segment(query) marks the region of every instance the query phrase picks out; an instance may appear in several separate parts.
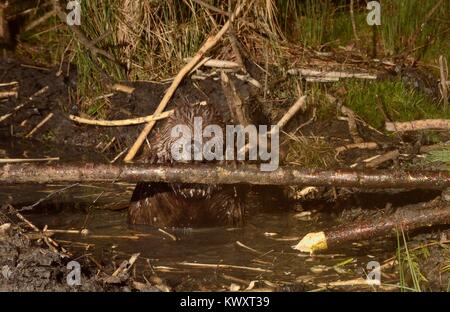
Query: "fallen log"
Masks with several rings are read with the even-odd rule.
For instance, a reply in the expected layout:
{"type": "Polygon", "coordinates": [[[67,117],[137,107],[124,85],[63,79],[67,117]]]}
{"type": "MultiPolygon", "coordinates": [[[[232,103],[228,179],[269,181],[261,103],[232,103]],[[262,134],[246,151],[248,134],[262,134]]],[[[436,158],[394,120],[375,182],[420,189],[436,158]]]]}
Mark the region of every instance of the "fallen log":
{"type": "Polygon", "coordinates": [[[127,164],[123,165],[103,164],[77,164],[69,163],[63,164],[22,163],[18,164],[5,164],[0,166],[0,184],[34,183],[77,182],[116,182],[120,181],[131,182],[167,182],[211,184],[230,184],[245,183],[259,185],[296,185],[377,188],[383,189],[390,188],[413,189],[444,189],[450,187],[450,171],[417,172],[382,170],[351,170],[347,169],[331,170],[298,169],[291,167],[281,167],[271,172],[260,171],[260,167],[255,165],[231,166],[191,165],[181,165],[163,166],[143,164],[127,164]]]}
{"type": "Polygon", "coordinates": [[[450,224],[450,203],[440,200],[436,200],[429,203],[425,203],[405,206],[393,213],[382,210],[377,218],[371,218],[346,224],[324,232],[309,233],[293,248],[302,252],[307,252],[312,253],[329,249],[353,242],[373,239],[379,237],[392,237],[402,230],[407,232],[425,227],[430,227],[436,225],[441,225],[450,224]]]}

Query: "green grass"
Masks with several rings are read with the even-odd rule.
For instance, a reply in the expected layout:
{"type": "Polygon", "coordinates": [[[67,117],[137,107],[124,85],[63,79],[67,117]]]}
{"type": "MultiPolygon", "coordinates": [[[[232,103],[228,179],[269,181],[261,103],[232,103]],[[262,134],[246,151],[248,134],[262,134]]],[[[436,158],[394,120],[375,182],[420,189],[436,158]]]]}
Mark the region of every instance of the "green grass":
{"type": "MultiPolygon", "coordinates": [[[[420,29],[415,44],[412,48],[417,50],[413,53],[416,57],[432,59],[437,57],[436,51],[427,46],[434,40],[436,45],[440,48],[448,47],[449,36],[448,31],[450,27],[450,3],[444,1],[437,11],[432,15],[427,24],[422,29],[421,26],[425,20],[427,15],[439,0],[430,1],[412,0],[405,1],[385,0],[383,6],[381,33],[382,41],[386,54],[391,55],[403,52],[408,45],[412,36],[420,29]]],[[[443,53],[450,57],[448,50],[439,49],[439,53],[443,53]]]]}
{"type": "Polygon", "coordinates": [[[375,81],[366,81],[348,80],[337,84],[337,86],[346,88],[347,93],[343,100],[343,104],[355,111],[362,119],[378,129],[384,128],[384,117],[377,106],[376,101],[377,96],[381,99],[386,113],[395,121],[408,121],[417,119],[432,118],[450,118],[450,110],[444,111],[442,107],[437,104],[421,93],[411,89],[404,85],[400,78],[395,80],[375,81]]]}
{"type": "Polygon", "coordinates": [[[419,262],[419,257],[427,257],[429,254],[427,248],[423,248],[418,250],[413,251],[409,250],[409,249],[403,229],[400,234],[397,231],[397,247],[396,258],[398,264],[399,284],[401,291],[411,291],[420,292],[424,290],[422,284],[427,281],[421,272],[419,262]]]}
{"type": "Polygon", "coordinates": [[[30,59],[37,64],[50,65],[57,64],[59,65],[63,53],[67,45],[72,37],[70,33],[68,33],[60,22],[56,17],[52,17],[43,25],[29,31],[21,33],[18,39],[19,43],[17,47],[17,53],[22,56],[30,59]]]}
{"type": "MultiPolygon", "coordinates": [[[[382,55],[390,56],[409,51],[413,56],[433,63],[441,54],[446,55],[450,60],[450,2],[444,1],[421,30],[421,26],[426,19],[427,15],[438,0],[410,0],[406,1],[390,0],[382,0],[381,5],[381,25],[377,27],[378,33],[378,40],[377,45],[382,55]],[[419,30],[416,41],[410,46],[410,39],[419,30]]],[[[293,41],[318,49],[327,44],[333,47],[344,46],[355,41],[351,23],[349,1],[307,0],[300,2],[292,0],[280,0],[279,5],[279,22],[288,37],[293,41]]],[[[362,51],[371,52],[373,31],[372,27],[367,24],[366,20],[367,14],[366,1],[355,0],[354,12],[357,35],[360,39],[358,44],[362,51]]]]}
{"type": "Polygon", "coordinates": [[[444,149],[431,151],[426,154],[425,161],[428,163],[435,163],[442,164],[446,165],[449,170],[450,168],[450,149],[444,149]]]}
{"type": "MultiPolygon", "coordinates": [[[[328,120],[336,115],[336,103],[331,103],[326,94],[331,94],[352,110],[367,123],[380,130],[384,130],[384,117],[377,104],[377,97],[381,100],[383,108],[387,115],[395,121],[409,121],[417,119],[436,118],[450,118],[450,110],[445,110],[419,91],[413,90],[404,84],[399,77],[391,80],[371,81],[350,79],[346,80],[342,80],[331,85],[321,84],[310,84],[307,93],[310,99],[310,103],[314,104],[318,108],[316,117],[320,120],[328,120]]],[[[429,135],[431,140],[433,135],[430,131],[429,135]]]]}

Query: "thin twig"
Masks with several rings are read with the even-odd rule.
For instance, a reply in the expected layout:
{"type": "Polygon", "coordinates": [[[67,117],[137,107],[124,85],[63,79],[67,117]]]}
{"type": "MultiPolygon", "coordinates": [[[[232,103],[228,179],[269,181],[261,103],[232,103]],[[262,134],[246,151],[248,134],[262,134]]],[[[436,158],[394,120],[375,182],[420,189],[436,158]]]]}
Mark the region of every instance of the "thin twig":
{"type": "Polygon", "coordinates": [[[24,107],[29,103],[35,100],[35,98],[43,94],[49,90],[49,86],[46,86],[36,92],[34,94],[27,98],[25,102],[15,107],[13,110],[6,114],[2,116],[0,116],[0,122],[1,122],[7,119],[13,115],[18,111],[24,107]]]}
{"type": "Polygon", "coordinates": [[[40,204],[45,201],[49,199],[55,195],[59,194],[69,189],[79,185],[79,183],[75,183],[75,184],[70,185],[63,188],[50,193],[46,196],[38,200],[38,201],[31,205],[25,206],[20,209],[16,210],[19,211],[32,210],[32,209],[40,204]]]}
{"type": "Polygon", "coordinates": [[[17,81],[11,81],[13,82],[1,83],[0,82],[0,87],[15,86],[19,84],[19,82],[17,81]]]}
{"type": "Polygon", "coordinates": [[[49,113],[45,118],[30,131],[25,137],[28,138],[32,137],[35,132],[37,131],[49,121],[54,115],[53,113],[49,113]]]}
{"type": "MultiPolygon", "coordinates": [[[[202,65],[208,67],[216,68],[229,69],[236,69],[240,67],[240,65],[236,62],[224,60],[214,59],[208,59],[210,58],[206,59],[202,65]]],[[[193,59],[190,57],[184,59],[185,62],[189,62],[193,59]]]]}
{"type": "Polygon", "coordinates": [[[251,271],[258,272],[267,273],[271,273],[272,271],[271,270],[253,267],[224,264],[215,264],[195,263],[185,262],[181,262],[177,264],[180,265],[203,269],[235,269],[251,271]]]}
{"type": "Polygon", "coordinates": [[[15,163],[23,163],[40,162],[57,161],[61,159],[58,157],[53,157],[51,158],[44,158],[26,159],[8,158],[1,158],[0,160],[0,164],[15,163]]]}
{"type": "Polygon", "coordinates": [[[217,13],[219,13],[226,16],[230,16],[231,15],[227,12],[205,2],[201,0],[191,0],[194,2],[208,9],[217,13]]]}
{"type": "Polygon", "coordinates": [[[441,92],[442,96],[444,110],[448,110],[449,98],[448,89],[449,89],[447,85],[448,75],[448,71],[447,60],[442,54],[439,58],[440,74],[440,83],[439,88],[441,92]]]}
{"type": "Polygon", "coordinates": [[[56,13],[56,11],[55,10],[51,10],[39,18],[35,20],[34,20],[26,26],[24,30],[27,31],[29,31],[41,24],[48,20],[49,18],[53,17],[56,13]]]}
{"type": "Polygon", "coordinates": [[[359,39],[356,28],[356,25],[354,13],[354,0],[351,0],[350,3],[350,12],[352,27],[354,36],[356,41],[359,41],[359,39]]]}

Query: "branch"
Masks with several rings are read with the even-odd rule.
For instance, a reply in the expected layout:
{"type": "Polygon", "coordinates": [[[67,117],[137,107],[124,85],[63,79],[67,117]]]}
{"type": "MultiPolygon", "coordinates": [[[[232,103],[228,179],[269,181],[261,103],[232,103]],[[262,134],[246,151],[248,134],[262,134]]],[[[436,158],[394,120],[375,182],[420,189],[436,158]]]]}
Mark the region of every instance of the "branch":
{"type": "MultiPolygon", "coordinates": [[[[238,63],[231,61],[216,59],[207,59],[202,65],[206,67],[218,68],[225,69],[236,69],[240,68],[240,65],[238,63]]],[[[184,59],[185,62],[189,62],[193,59],[190,57],[184,59]]]]}
{"type": "Polygon", "coordinates": [[[400,155],[400,152],[397,150],[393,150],[381,155],[378,155],[378,157],[372,159],[366,163],[365,167],[368,168],[375,168],[384,163],[388,161],[397,159],[400,155]]]}
{"type": "Polygon", "coordinates": [[[232,116],[233,122],[236,122],[241,125],[246,126],[249,124],[245,117],[244,113],[242,109],[243,105],[242,101],[237,92],[234,83],[232,82],[224,71],[221,71],[221,81],[222,89],[224,94],[232,116]]]}
{"type": "Polygon", "coordinates": [[[148,122],[153,121],[164,119],[170,116],[174,112],[171,110],[158,115],[151,115],[144,117],[139,117],[130,119],[116,120],[99,120],[89,119],[73,115],[69,115],[69,119],[73,121],[78,123],[99,126],[123,126],[136,125],[148,122]]]}
{"type": "Polygon", "coordinates": [[[412,189],[442,189],[450,187],[450,172],[446,171],[418,172],[383,170],[328,170],[297,169],[290,167],[280,168],[272,172],[262,172],[258,166],[244,165],[236,167],[230,166],[195,165],[180,165],[162,166],[145,164],[125,165],[93,164],[8,164],[0,166],[0,184],[32,183],[79,182],[105,182],[109,181],[140,182],[144,181],[151,182],[214,184],[233,184],[244,183],[258,185],[297,185],[320,186],[351,187],[387,189],[391,188],[412,189]]]}
{"type": "Polygon", "coordinates": [[[324,71],[320,71],[311,69],[303,68],[295,68],[287,71],[288,74],[293,75],[299,75],[303,77],[307,77],[333,79],[349,78],[366,79],[374,80],[377,79],[377,75],[375,75],[368,73],[355,73],[347,72],[329,71],[331,72],[324,71]]]}
{"type": "Polygon", "coordinates": [[[386,122],[385,127],[387,131],[398,132],[416,131],[425,130],[446,130],[450,129],[450,119],[425,119],[423,120],[418,120],[406,122],[386,122]]]}
{"type": "Polygon", "coordinates": [[[399,230],[410,231],[424,227],[429,227],[435,225],[450,224],[450,209],[447,202],[437,200],[430,203],[411,205],[400,208],[394,213],[388,213],[386,210],[380,211],[380,216],[375,219],[369,218],[370,219],[354,222],[336,227],[328,231],[315,233],[309,233],[293,248],[303,252],[314,252],[334,248],[344,244],[357,241],[373,239],[377,237],[384,237],[395,236],[399,230]]]}

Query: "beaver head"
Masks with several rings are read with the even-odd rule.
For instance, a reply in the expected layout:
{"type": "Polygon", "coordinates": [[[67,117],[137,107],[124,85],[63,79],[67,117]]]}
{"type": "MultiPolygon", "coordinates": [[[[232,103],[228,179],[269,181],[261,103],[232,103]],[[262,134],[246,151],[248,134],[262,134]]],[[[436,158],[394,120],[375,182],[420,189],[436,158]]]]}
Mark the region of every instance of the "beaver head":
{"type": "Polygon", "coordinates": [[[218,112],[210,105],[196,104],[189,104],[179,105],[174,109],[174,113],[165,120],[163,122],[154,139],[154,144],[150,146],[150,149],[145,153],[144,158],[149,163],[167,164],[176,162],[189,163],[200,162],[195,160],[194,153],[199,144],[202,146],[205,142],[203,136],[195,140],[192,135],[190,144],[193,148],[189,148],[190,154],[188,158],[178,159],[174,158],[172,149],[177,143],[183,130],[192,134],[196,131],[204,131],[207,126],[212,125],[216,125],[225,130],[225,122],[218,112]],[[195,128],[201,125],[201,130],[195,128]]]}
{"type": "MultiPolygon", "coordinates": [[[[204,160],[194,160],[194,153],[198,144],[204,144],[202,136],[201,142],[195,142],[193,136],[190,143],[192,147],[190,150],[189,160],[185,159],[178,159],[174,158],[172,149],[179,139],[179,135],[173,133],[174,128],[182,126],[187,131],[194,133],[196,125],[195,118],[201,118],[202,132],[209,125],[216,125],[224,129],[225,123],[217,111],[210,105],[202,105],[197,103],[195,104],[189,104],[177,105],[173,113],[162,125],[158,131],[155,138],[155,143],[152,148],[148,151],[146,156],[147,162],[161,164],[184,163],[192,163],[207,162],[204,160]]],[[[217,185],[211,184],[206,185],[200,184],[187,184],[173,183],[171,185],[173,192],[187,198],[197,199],[210,197],[211,193],[217,189],[217,185]]]]}

